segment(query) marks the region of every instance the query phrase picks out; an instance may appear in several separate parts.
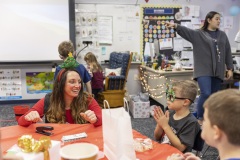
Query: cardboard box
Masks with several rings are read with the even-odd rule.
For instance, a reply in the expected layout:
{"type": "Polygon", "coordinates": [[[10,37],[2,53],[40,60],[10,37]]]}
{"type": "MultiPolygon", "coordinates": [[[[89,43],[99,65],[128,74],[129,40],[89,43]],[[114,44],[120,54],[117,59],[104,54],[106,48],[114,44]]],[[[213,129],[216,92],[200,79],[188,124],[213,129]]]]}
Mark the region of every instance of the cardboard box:
{"type": "Polygon", "coordinates": [[[145,102],[139,101],[135,102],[131,99],[131,95],[130,97],[130,102],[129,107],[130,111],[132,114],[133,118],[149,118],[150,116],[150,102],[148,101],[149,102],[145,102]]]}
{"type": "MultiPolygon", "coordinates": [[[[23,157],[24,160],[44,160],[44,157],[43,152],[35,153],[25,153],[20,150],[22,149],[18,147],[16,143],[15,145],[10,148],[7,152],[9,152],[6,154],[15,154],[15,155],[23,157]]],[[[50,160],[59,160],[61,159],[59,151],[60,151],[60,147],[61,143],[60,141],[56,141],[52,140],[51,143],[52,141],[52,146],[49,150],[50,158],[50,160]]]]}

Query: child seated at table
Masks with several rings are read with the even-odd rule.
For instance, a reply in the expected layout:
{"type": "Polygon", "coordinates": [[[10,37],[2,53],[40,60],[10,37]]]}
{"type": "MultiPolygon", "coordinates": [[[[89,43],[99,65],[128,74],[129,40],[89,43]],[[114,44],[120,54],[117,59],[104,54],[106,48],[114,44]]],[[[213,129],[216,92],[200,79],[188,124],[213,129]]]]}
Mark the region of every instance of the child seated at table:
{"type": "MultiPolygon", "coordinates": [[[[210,96],[205,102],[203,106],[205,110],[201,136],[205,141],[209,145],[218,149],[220,160],[240,160],[240,124],[239,126],[240,120],[239,116],[240,114],[240,91],[233,89],[226,89],[228,90],[223,90],[215,93],[210,96]]],[[[191,153],[187,153],[183,155],[178,154],[174,154],[168,157],[168,160],[200,160],[200,158],[195,156],[191,153]]]]}
{"type": "Polygon", "coordinates": [[[22,126],[28,126],[34,123],[44,121],[41,119],[45,114],[45,123],[60,123],[81,124],[90,123],[96,126],[102,126],[102,111],[99,105],[96,101],[92,96],[92,95],[88,93],[83,91],[83,81],[79,72],[74,68],[79,65],[73,57],[71,53],[69,53],[69,57],[66,59],[62,65],[61,64],[62,68],[59,72],[55,80],[52,93],[48,94],[43,98],[38,101],[28,112],[21,116],[18,120],[18,124],[22,126]]]}
{"type": "Polygon", "coordinates": [[[160,107],[155,107],[154,112],[154,118],[157,123],[156,127],[154,131],[154,136],[156,140],[162,142],[160,143],[165,143],[170,144],[179,150],[183,152],[191,151],[194,144],[195,137],[200,130],[200,126],[197,120],[191,112],[190,113],[189,107],[194,101],[196,97],[197,93],[197,86],[195,82],[191,80],[186,80],[182,81],[178,81],[172,83],[174,84],[168,86],[166,93],[167,100],[167,104],[170,111],[163,112],[160,107]]]}

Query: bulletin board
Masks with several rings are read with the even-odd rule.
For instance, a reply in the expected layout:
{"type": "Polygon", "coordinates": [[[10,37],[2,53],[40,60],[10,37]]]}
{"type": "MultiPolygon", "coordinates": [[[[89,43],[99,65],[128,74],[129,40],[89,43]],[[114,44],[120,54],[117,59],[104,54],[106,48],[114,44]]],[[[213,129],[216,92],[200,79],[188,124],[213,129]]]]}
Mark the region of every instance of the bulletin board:
{"type": "MultiPolygon", "coordinates": [[[[80,54],[79,62],[84,64],[83,57],[87,52],[91,51],[98,56],[98,60],[102,61],[109,60],[110,53],[115,51],[120,52],[131,51],[140,53],[140,14],[139,5],[124,5],[104,4],[80,4],[76,6],[78,11],[83,11],[91,13],[92,12],[96,12],[98,17],[111,17],[112,24],[111,28],[109,28],[111,32],[109,37],[104,37],[104,39],[99,38],[100,42],[98,46],[98,50],[91,47],[84,49],[80,54]],[[105,39],[111,37],[113,38],[110,40],[105,39]]],[[[98,25],[98,31],[105,31],[103,30],[99,30],[104,24],[98,25]]],[[[104,27],[110,27],[109,25],[104,27]]]]}
{"type": "MultiPolygon", "coordinates": [[[[166,6],[156,5],[142,5],[141,8],[141,17],[142,21],[141,26],[141,40],[140,44],[141,50],[140,48],[141,55],[149,51],[146,50],[151,50],[151,48],[147,49],[147,47],[152,47],[148,45],[153,45],[155,42],[155,47],[157,42],[157,50],[166,55],[169,55],[173,53],[173,50],[170,44],[171,44],[173,39],[176,35],[175,30],[172,28],[166,28],[165,26],[165,22],[176,23],[180,23],[180,19],[178,14],[181,7],[181,6],[170,5],[166,6]]],[[[151,51],[152,53],[157,54],[156,47],[155,51],[151,51]]]]}

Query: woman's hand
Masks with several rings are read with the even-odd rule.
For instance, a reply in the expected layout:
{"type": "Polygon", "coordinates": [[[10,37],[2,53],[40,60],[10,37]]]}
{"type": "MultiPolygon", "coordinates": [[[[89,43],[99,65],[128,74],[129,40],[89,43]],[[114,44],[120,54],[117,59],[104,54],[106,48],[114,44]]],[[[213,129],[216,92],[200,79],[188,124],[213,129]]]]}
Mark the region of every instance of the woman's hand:
{"type": "Polygon", "coordinates": [[[95,114],[92,110],[88,110],[84,113],[80,113],[80,114],[84,119],[92,124],[96,122],[97,122],[97,118],[95,114]]]}
{"type": "Polygon", "coordinates": [[[24,116],[25,120],[27,121],[36,122],[34,123],[39,122],[43,122],[43,121],[40,117],[39,113],[36,111],[32,111],[30,112],[24,116]]]}
{"type": "Polygon", "coordinates": [[[226,79],[229,80],[233,77],[233,71],[232,70],[228,70],[227,72],[227,76],[226,79]]]}
{"type": "Polygon", "coordinates": [[[170,27],[176,28],[177,26],[177,24],[168,22],[165,22],[165,26],[168,28],[172,28],[170,27]]]}

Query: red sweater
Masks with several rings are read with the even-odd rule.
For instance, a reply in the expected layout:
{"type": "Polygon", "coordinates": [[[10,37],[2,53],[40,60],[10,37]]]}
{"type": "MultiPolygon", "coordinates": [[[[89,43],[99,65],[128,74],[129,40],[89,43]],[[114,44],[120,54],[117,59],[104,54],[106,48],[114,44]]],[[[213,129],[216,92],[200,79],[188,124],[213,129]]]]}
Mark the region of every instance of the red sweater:
{"type": "MultiPolygon", "coordinates": [[[[43,98],[39,100],[28,112],[21,116],[18,120],[18,124],[21,126],[26,126],[26,127],[30,125],[35,122],[31,122],[24,119],[25,115],[32,111],[37,111],[42,119],[43,115],[44,117],[44,99],[46,98],[43,98]]],[[[102,124],[102,111],[100,107],[96,101],[95,99],[92,99],[91,103],[89,104],[88,109],[94,111],[95,114],[97,118],[98,119],[96,123],[92,124],[95,126],[101,126],[102,124]]],[[[74,123],[73,119],[69,113],[71,113],[71,110],[66,110],[66,119],[68,123],[72,124],[74,123]]]]}

